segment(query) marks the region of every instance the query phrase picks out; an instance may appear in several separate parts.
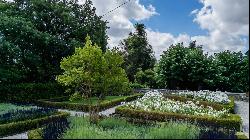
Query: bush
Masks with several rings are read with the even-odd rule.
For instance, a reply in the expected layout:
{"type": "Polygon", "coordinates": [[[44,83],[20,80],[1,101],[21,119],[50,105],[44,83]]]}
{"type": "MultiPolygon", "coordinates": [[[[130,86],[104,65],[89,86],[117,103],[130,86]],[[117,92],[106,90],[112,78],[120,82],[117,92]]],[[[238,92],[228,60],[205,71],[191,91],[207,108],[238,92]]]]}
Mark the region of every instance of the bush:
{"type": "Polygon", "coordinates": [[[133,125],[129,124],[126,120],[124,120],[113,118],[106,118],[104,119],[98,123],[101,127],[110,129],[114,129],[120,127],[124,127],[122,128],[126,127],[130,127],[133,125]]]}
{"type": "Polygon", "coordinates": [[[0,97],[1,95],[0,101],[11,101],[28,102],[32,102],[38,99],[45,99],[52,98],[60,96],[66,95],[66,93],[64,93],[65,88],[56,83],[23,83],[19,84],[12,84],[8,85],[2,84],[0,86],[0,97]]]}
{"type": "Polygon", "coordinates": [[[57,119],[69,117],[68,116],[71,114],[63,112],[59,112],[53,115],[44,117],[31,120],[29,120],[14,122],[0,125],[0,136],[5,136],[13,134],[22,133],[20,132],[26,131],[30,129],[38,128],[39,127],[50,122],[56,121],[57,119]]]}
{"type": "Polygon", "coordinates": [[[236,135],[237,139],[250,139],[242,132],[237,132],[236,135]]]}
{"type": "Polygon", "coordinates": [[[165,126],[162,126],[158,128],[151,128],[147,134],[146,137],[148,139],[198,139],[199,137],[200,132],[200,128],[194,125],[191,125],[179,123],[170,123],[165,126]]]}
{"type": "Polygon", "coordinates": [[[63,99],[67,99],[67,97],[53,98],[55,99],[45,100],[38,100],[37,103],[38,105],[46,107],[51,107],[67,109],[72,110],[87,111],[88,113],[89,109],[95,109],[95,111],[98,107],[99,111],[101,111],[114,106],[118,105],[122,102],[126,102],[131,101],[143,96],[143,94],[135,94],[133,95],[127,96],[112,100],[113,101],[109,101],[101,103],[99,106],[93,105],[81,104],[73,103],[59,102],[63,99]]]}
{"type": "Polygon", "coordinates": [[[116,108],[115,112],[118,114],[122,115],[120,116],[135,118],[139,118],[143,120],[152,120],[159,121],[178,120],[186,120],[192,122],[196,122],[201,125],[204,126],[209,126],[226,128],[231,129],[240,130],[242,126],[242,123],[241,118],[239,115],[231,114],[226,118],[218,118],[206,116],[202,116],[186,115],[175,113],[160,112],[156,111],[152,111],[148,112],[149,111],[131,109],[127,107],[122,106],[117,108],[116,108]]]}
{"type": "Polygon", "coordinates": [[[147,88],[147,86],[139,84],[140,83],[130,83],[129,86],[130,88],[135,89],[147,88]]]}
{"type": "Polygon", "coordinates": [[[36,129],[28,131],[27,136],[28,134],[28,139],[43,139],[42,134],[43,136],[42,132],[43,133],[41,128],[37,128],[39,129],[36,129]]]}

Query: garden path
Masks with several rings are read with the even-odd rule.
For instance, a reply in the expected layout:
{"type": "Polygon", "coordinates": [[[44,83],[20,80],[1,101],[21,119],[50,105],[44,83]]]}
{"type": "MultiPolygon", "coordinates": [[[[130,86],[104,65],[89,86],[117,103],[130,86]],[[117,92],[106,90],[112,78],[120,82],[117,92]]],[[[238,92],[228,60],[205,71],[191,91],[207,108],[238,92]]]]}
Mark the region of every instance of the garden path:
{"type": "Polygon", "coordinates": [[[249,102],[241,101],[235,101],[235,112],[240,115],[243,121],[243,131],[249,139],[249,102]]]}
{"type": "Polygon", "coordinates": [[[25,132],[23,133],[14,135],[1,138],[0,139],[28,139],[28,137],[27,132],[25,132]]]}

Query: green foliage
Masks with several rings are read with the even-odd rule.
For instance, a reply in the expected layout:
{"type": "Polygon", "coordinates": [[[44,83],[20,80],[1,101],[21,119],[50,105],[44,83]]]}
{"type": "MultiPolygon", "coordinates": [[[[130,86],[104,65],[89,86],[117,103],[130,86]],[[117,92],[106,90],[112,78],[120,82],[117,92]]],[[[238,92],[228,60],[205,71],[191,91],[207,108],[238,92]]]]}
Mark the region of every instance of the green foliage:
{"type": "Polygon", "coordinates": [[[244,56],[241,52],[236,53],[236,52],[235,52],[226,51],[215,54],[214,59],[213,61],[217,71],[216,76],[214,79],[214,84],[213,86],[222,90],[225,91],[240,92],[244,92],[248,91],[249,87],[248,82],[249,84],[249,68],[248,61],[249,57],[248,56],[244,56]]]}
{"type": "Polygon", "coordinates": [[[155,88],[157,87],[156,80],[156,76],[155,72],[151,69],[150,69],[143,71],[140,69],[141,70],[137,72],[135,76],[135,82],[141,84],[141,85],[145,85],[150,88],[155,88]]]}
{"type": "Polygon", "coordinates": [[[121,67],[123,62],[123,58],[117,53],[113,50],[108,50],[103,54],[102,51],[95,43],[93,46],[89,36],[87,36],[85,46],[84,48],[76,48],[75,54],[63,59],[61,63],[61,67],[64,71],[63,75],[57,76],[57,81],[65,86],[71,86],[75,91],[80,93],[88,97],[96,95],[99,97],[103,97],[111,93],[113,95],[119,95],[123,93],[129,93],[128,82],[125,71],[121,67]]]}
{"type": "Polygon", "coordinates": [[[0,101],[5,101],[3,102],[9,101],[30,102],[34,101],[38,99],[42,99],[53,98],[64,95],[67,95],[67,93],[64,93],[65,88],[60,85],[56,83],[22,83],[20,84],[7,84],[9,85],[4,84],[0,84],[0,97],[1,95],[0,101]]]}
{"type": "Polygon", "coordinates": [[[28,134],[28,139],[43,139],[42,134],[43,136],[42,131],[42,130],[43,129],[40,128],[36,129],[28,131],[27,136],[28,134]]]}
{"type": "Polygon", "coordinates": [[[94,105],[88,104],[83,104],[82,102],[78,103],[62,102],[63,99],[66,100],[68,99],[68,97],[64,97],[56,98],[48,100],[39,100],[38,99],[37,104],[44,107],[52,107],[65,109],[81,111],[88,112],[89,110],[98,108],[100,112],[104,110],[115,106],[120,104],[122,102],[128,102],[136,99],[143,96],[143,94],[133,94],[135,95],[126,96],[108,101],[105,100],[98,105],[98,107],[95,103],[94,105]]]}
{"type": "Polygon", "coordinates": [[[59,112],[58,114],[53,115],[40,118],[38,118],[30,120],[21,121],[9,123],[8,124],[4,124],[0,125],[0,136],[5,136],[13,134],[21,133],[21,132],[40,127],[44,124],[46,124],[50,122],[52,122],[56,120],[61,118],[65,118],[69,116],[71,114],[63,112],[59,112]]]}
{"type": "Polygon", "coordinates": [[[102,120],[98,123],[98,125],[104,128],[111,129],[116,129],[120,127],[124,127],[122,128],[128,127],[132,127],[132,124],[129,123],[125,120],[117,119],[110,117],[112,118],[106,118],[102,120]]]}
{"type": "Polygon", "coordinates": [[[15,111],[19,110],[28,109],[34,108],[31,106],[27,106],[17,105],[9,103],[0,103],[0,115],[4,114],[12,110],[17,110],[15,111]]]}
{"type": "Polygon", "coordinates": [[[169,49],[163,53],[163,54],[156,69],[156,79],[158,86],[162,88],[179,89],[187,89],[192,90],[207,89],[214,90],[218,89],[223,91],[240,92],[245,92],[249,89],[248,85],[249,79],[249,70],[248,61],[249,57],[244,55],[240,52],[236,53],[236,52],[225,51],[220,53],[218,53],[213,56],[209,56],[203,53],[201,46],[196,46],[195,42],[191,42],[189,47],[185,47],[181,44],[171,45],[169,49]]]}
{"type": "Polygon", "coordinates": [[[199,130],[197,127],[185,124],[173,124],[175,123],[170,124],[165,127],[160,128],[156,126],[152,126],[138,125],[132,124],[121,119],[115,118],[106,118],[100,122],[96,125],[91,125],[87,118],[71,117],[70,120],[70,127],[66,133],[64,133],[63,138],[66,139],[101,139],[136,139],[155,138],[159,138],[159,136],[169,137],[185,139],[185,138],[190,139],[198,138],[199,136],[199,130]],[[154,137],[156,136],[154,135],[158,133],[159,133],[158,137],[154,137]],[[110,122],[111,124],[107,123],[110,122]],[[189,128],[191,129],[186,129],[189,128]]]}
{"type": "Polygon", "coordinates": [[[153,51],[152,47],[148,42],[145,29],[145,25],[143,24],[137,24],[139,23],[135,24],[135,29],[136,29],[135,33],[130,33],[128,38],[123,40],[124,41],[120,44],[124,47],[124,51],[125,65],[125,69],[129,79],[132,82],[134,82],[135,77],[134,77],[139,70],[140,67],[143,71],[153,68],[156,61],[153,51]]]}
{"type": "Polygon", "coordinates": [[[137,89],[146,88],[146,86],[144,85],[142,85],[138,83],[129,83],[129,87],[133,89],[137,89]]]}
{"type": "Polygon", "coordinates": [[[61,58],[72,54],[76,46],[83,45],[85,37],[89,34],[95,43],[101,47],[102,51],[106,51],[107,41],[108,37],[106,33],[107,26],[107,22],[102,20],[102,17],[96,15],[95,8],[90,0],[87,0],[84,4],[80,5],[76,0],[55,0],[51,1],[45,0],[16,0],[12,2],[5,2],[1,0],[0,3],[0,66],[1,68],[0,73],[1,81],[10,83],[17,82],[28,82],[55,81],[55,76],[61,73],[60,66],[61,58]],[[14,70],[9,71],[10,67],[14,70]],[[13,72],[15,75],[11,75],[13,72]]]}
{"type": "Polygon", "coordinates": [[[237,132],[236,135],[237,139],[250,139],[242,132],[237,132]]]}
{"type": "Polygon", "coordinates": [[[162,122],[169,120],[187,120],[190,122],[195,122],[200,125],[203,126],[208,126],[219,127],[237,130],[240,130],[242,125],[242,121],[240,116],[235,114],[228,114],[230,115],[224,118],[218,118],[206,116],[205,116],[185,115],[177,113],[171,113],[155,111],[148,111],[131,109],[127,107],[122,106],[117,108],[116,109],[116,113],[121,115],[121,116],[140,119],[145,120],[164,121],[162,122]]]}
{"type": "Polygon", "coordinates": [[[166,51],[165,51],[160,60],[157,70],[157,76],[158,82],[162,83],[163,86],[172,89],[174,89],[178,87],[181,89],[187,89],[185,88],[196,90],[203,84],[207,84],[206,81],[209,81],[211,77],[212,69],[210,69],[209,65],[212,61],[206,56],[208,55],[203,55],[203,52],[200,47],[184,47],[182,43],[181,45],[180,43],[174,46],[173,45],[166,51]]]}
{"type": "Polygon", "coordinates": [[[196,126],[187,124],[172,123],[168,123],[166,126],[162,126],[157,128],[151,128],[147,134],[146,137],[148,139],[198,139],[199,137],[200,132],[200,128],[196,126]]]}
{"type": "Polygon", "coordinates": [[[82,97],[80,93],[76,92],[70,96],[69,101],[78,101],[82,100],[82,97]]]}

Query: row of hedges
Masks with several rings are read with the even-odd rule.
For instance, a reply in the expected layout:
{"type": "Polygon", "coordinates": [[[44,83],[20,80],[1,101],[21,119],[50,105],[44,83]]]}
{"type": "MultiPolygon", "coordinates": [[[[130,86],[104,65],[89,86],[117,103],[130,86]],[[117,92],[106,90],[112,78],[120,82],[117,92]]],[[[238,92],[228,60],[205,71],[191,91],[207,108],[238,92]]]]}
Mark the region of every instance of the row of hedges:
{"type": "Polygon", "coordinates": [[[113,107],[120,104],[122,102],[126,102],[131,101],[143,96],[143,94],[136,94],[128,96],[127,96],[116,99],[113,100],[100,103],[100,105],[99,106],[95,105],[91,105],[83,104],[72,103],[60,102],[61,101],[64,99],[66,99],[69,97],[64,97],[56,98],[48,100],[39,100],[36,102],[39,106],[48,107],[60,108],[65,109],[81,111],[88,112],[90,110],[97,110],[102,111],[109,108],[113,107]]]}
{"type": "Polygon", "coordinates": [[[40,118],[29,120],[14,122],[6,124],[4,124],[0,125],[0,136],[6,136],[8,135],[20,133],[28,130],[31,129],[37,128],[42,126],[42,125],[58,120],[56,119],[65,118],[67,117],[71,114],[63,112],[59,112],[53,115],[40,118]]]}
{"type": "Polygon", "coordinates": [[[242,123],[241,118],[239,115],[234,114],[230,114],[230,116],[226,118],[218,118],[207,116],[208,117],[202,116],[188,115],[173,113],[161,112],[153,111],[147,112],[149,111],[131,109],[127,107],[122,106],[117,108],[116,108],[115,112],[121,116],[125,117],[136,118],[144,120],[151,120],[160,121],[179,120],[185,120],[191,122],[195,122],[203,126],[207,126],[220,127],[230,129],[241,130],[242,123]]]}
{"type": "Polygon", "coordinates": [[[218,110],[222,110],[224,108],[228,109],[230,113],[234,113],[234,108],[235,104],[234,101],[234,97],[229,97],[230,101],[230,103],[228,104],[222,104],[205,101],[199,100],[194,100],[193,98],[189,98],[176,95],[164,95],[165,98],[167,98],[177,101],[185,102],[188,101],[199,101],[199,105],[203,105],[205,107],[210,106],[214,108],[212,109],[218,110]]]}
{"type": "Polygon", "coordinates": [[[8,85],[4,84],[0,84],[0,101],[10,101],[27,102],[31,102],[38,99],[45,99],[57,97],[66,95],[65,90],[66,89],[57,83],[22,83],[20,84],[10,84],[8,85]]]}

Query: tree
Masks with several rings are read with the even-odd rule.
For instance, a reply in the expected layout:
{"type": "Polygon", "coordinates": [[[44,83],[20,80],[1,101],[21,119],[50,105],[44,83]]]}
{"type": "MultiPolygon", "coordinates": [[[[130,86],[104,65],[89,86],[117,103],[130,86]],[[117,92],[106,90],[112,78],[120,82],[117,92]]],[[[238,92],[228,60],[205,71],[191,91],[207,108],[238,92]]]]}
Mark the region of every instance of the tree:
{"type": "Polygon", "coordinates": [[[139,67],[140,68],[144,71],[148,69],[150,69],[154,67],[156,60],[153,52],[152,47],[148,42],[144,24],[138,24],[139,23],[135,24],[135,26],[136,31],[134,33],[130,33],[128,38],[123,40],[123,42],[121,42],[121,44],[124,48],[125,54],[124,52],[125,64],[125,69],[127,74],[130,81],[134,82],[135,78],[135,74],[139,71],[139,67]]]}
{"type": "MultiPolygon", "coordinates": [[[[55,80],[55,76],[61,73],[60,66],[60,62],[62,58],[71,55],[74,51],[76,46],[83,46],[85,37],[89,34],[95,44],[96,43],[105,52],[108,38],[106,32],[107,26],[107,22],[102,20],[102,17],[96,15],[95,9],[90,0],[87,0],[83,5],[79,5],[77,0],[14,0],[14,2],[5,2],[1,0],[0,3],[0,44],[3,44],[0,49],[6,51],[1,53],[1,57],[14,59],[9,61],[15,61],[15,68],[24,70],[21,72],[17,72],[16,74],[23,78],[17,81],[16,81],[14,77],[6,77],[6,75],[11,75],[11,73],[2,74],[0,70],[0,75],[5,77],[6,81],[11,83],[16,82],[43,82],[55,80]],[[10,51],[12,47],[14,51],[10,51]],[[15,58],[11,57],[15,56],[15,58]]],[[[0,64],[1,70],[7,72],[13,65],[8,62],[4,62],[0,64]]]]}
{"type": "Polygon", "coordinates": [[[101,98],[108,94],[113,94],[118,95],[123,93],[127,93],[129,91],[128,86],[128,80],[126,76],[125,70],[121,68],[122,62],[123,64],[123,59],[116,51],[112,50],[107,50],[104,54],[101,49],[101,48],[96,45],[92,45],[92,43],[89,36],[87,36],[86,39],[85,47],[81,48],[76,48],[75,53],[71,56],[64,58],[61,63],[61,67],[65,72],[57,77],[57,81],[65,86],[69,86],[73,88],[77,92],[81,93],[84,96],[90,97],[96,95],[101,98]]]}
{"type": "Polygon", "coordinates": [[[214,86],[215,86],[219,89],[225,91],[242,92],[246,91],[248,87],[249,78],[248,68],[249,70],[248,61],[248,56],[242,56],[244,55],[240,52],[230,52],[229,50],[218,53],[217,52],[214,56],[214,63],[217,68],[217,77],[215,77],[215,81],[214,86]]]}
{"type": "Polygon", "coordinates": [[[163,53],[157,67],[157,82],[162,86],[164,87],[161,88],[180,89],[187,89],[196,90],[201,89],[203,85],[204,86],[208,85],[211,80],[213,77],[212,73],[213,69],[210,66],[212,62],[207,56],[208,55],[204,55],[202,50],[200,46],[196,46],[195,42],[191,42],[189,47],[184,47],[183,43],[179,43],[175,45],[171,45],[169,49],[163,53]]]}
{"type": "Polygon", "coordinates": [[[156,76],[155,72],[151,69],[150,69],[143,71],[141,69],[136,73],[135,78],[135,82],[139,84],[144,85],[150,88],[155,88],[157,87],[156,82],[156,76]]]}

